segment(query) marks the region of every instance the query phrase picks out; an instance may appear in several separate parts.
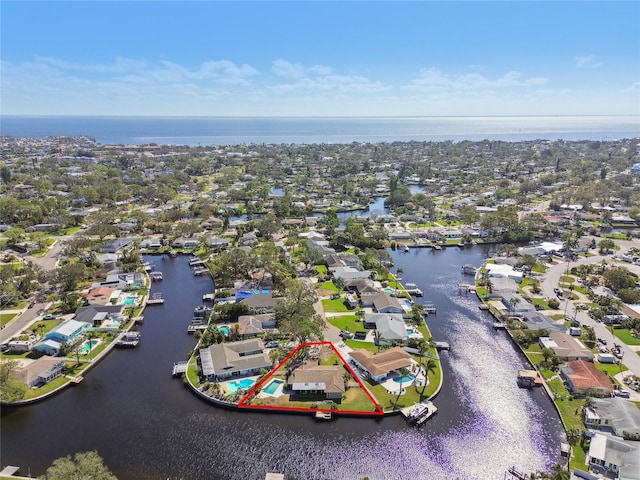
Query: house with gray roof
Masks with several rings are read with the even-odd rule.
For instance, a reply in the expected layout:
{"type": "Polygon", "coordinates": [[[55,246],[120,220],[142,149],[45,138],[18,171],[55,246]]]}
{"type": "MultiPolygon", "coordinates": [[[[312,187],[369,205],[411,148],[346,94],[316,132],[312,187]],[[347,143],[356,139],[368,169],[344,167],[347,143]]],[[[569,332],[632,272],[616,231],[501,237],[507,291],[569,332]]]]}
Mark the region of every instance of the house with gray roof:
{"type": "Polygon", "coordinates": [[[640,444],[637,442],[630,442],[613,436],[597,433],[591,439],[587,455],[586,462],[589,466],[589,469],[608,478],[616,478],[622,480],[640,480],[640,444]]]}
{"type": "Polygon", "coordinates": [[[405,310],[404,309],[397,298],[390,295],[383,291],[372,297],[372,301],[373,307],[375,312],[380,313],[387,313],[404,314],[405,310]]]}
{"type": "Polygon", "coordinates": [[[305,395],[322,396],[327,399],[337,400],[341,399],[346,389],[343,375],[345,371],[342,365],[319,365],[318,362],[307,361],[290,373],[287,382],[295,395],[305,395]]]}
{"type": "Polygon", "coordinates": [[[593,407],[588,407],[583,410],[583,419],[584,423],[587,428],[611,433],[626,440],[640,440],[640,409],[633,403],[623,398],[617,397],[610,397],[608,398],[593,398],[593,407]]]}
{"type": "Polygon", "coordinates": [[[364,315],[363,324],[365,328],[375,329],[377,338],[379,344],[389,344],[393,342],[399,342],[403,343],[408,340],[407,327],[403,319],[403,314],[373,313],[364,315]]]}
{"type": "Polygon", "coordinates": [[[265,350],[263,342],[257,338],[235,342],[215,344],[207,348],[200,349],[200,359],[203,376],[209,381],[222,380],[226,380],[235,377],[243,377],[258,374],[262,369],[271,370],[272,364],[269,354],[265,350]]]}

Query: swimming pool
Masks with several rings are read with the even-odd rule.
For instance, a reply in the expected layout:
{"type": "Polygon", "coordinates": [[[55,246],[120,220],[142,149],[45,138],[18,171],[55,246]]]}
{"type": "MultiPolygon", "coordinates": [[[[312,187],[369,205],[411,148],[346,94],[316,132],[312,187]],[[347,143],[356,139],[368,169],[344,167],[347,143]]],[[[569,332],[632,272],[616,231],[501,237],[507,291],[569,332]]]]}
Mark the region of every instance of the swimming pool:
{"type": "Polygon", "coordinates": [[[394,290],[390,288],[385,288],[384,290],[386,293],[390,295],[394,293],[394,290]]]}
{"type": "Polygon", "coordinates": [[[245,379],[230,381],[226,386],[227,390],[231,393],[235,393],[238,389],[247,389],[252,386],[255,382],[255,380],[246,378],[245,379]]]}
{"type": "Polygon", "coordinates": [[[278,379],[274,379],[274,380],[270,382],[268,386],[264,388],[264,392],[268,394],[273,395],[276,391],[279,386],[284,383],[283,381],[278,379]]]}
{"type": "Polygon", "coordinates": [[[405,305],[406,305],[411,308],[413,306],[413,302],[412,302],[409,300],[405,300],[405,305]]]}
{"type": "Polygon", "coordinates": [[[135,298],[133,297],[128,297],[124,300],[123,304],[129,306],[134,304],[135,298]]]}
{"type": "Polygon", "coordinates": [[[411,374],[406,374],[408,375],[401,376],[397,376],[393,378],[393,381],[397,383],[408,383],[414,380],[415,379],[415,375],[411,374]]]}
{"type": "Polygon", "coordinates": [[[79,349],[79,353],[82,354],[87,354],[101,342],[101,340],[97,339],[93,339],[85,341],[79,349]]]}
{"type": "Polygon", "coordinates": [[[228,326],[224,325],[223,325],[219,327],[218,326],[218,330],[222,332],[224,335],[228,337],[230,333],[230,330],[228,326]]]}

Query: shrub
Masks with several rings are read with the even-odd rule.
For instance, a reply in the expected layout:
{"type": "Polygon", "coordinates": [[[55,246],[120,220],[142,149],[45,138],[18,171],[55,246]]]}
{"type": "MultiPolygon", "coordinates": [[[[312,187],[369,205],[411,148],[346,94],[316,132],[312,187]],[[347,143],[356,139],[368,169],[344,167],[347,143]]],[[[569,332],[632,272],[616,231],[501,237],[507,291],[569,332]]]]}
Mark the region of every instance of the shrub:
{"type": "Polygon", "coordinates": [[[558,299],[553,298],[548,301],[548,304],[551,309],[558,309],[560,305],[560,303],[558,299]]]}

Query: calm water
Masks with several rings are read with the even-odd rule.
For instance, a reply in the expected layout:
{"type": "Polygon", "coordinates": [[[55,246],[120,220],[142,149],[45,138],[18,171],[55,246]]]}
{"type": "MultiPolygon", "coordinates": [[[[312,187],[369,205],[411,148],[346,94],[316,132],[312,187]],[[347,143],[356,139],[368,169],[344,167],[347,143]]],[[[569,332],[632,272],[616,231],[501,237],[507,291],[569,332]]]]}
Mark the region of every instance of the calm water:
{"type": "Polygon", "coordinates": [[[425,292],[425,299],[436,302],[438,314],[427,318],[435,339],[450,342],[453,351],[442,354],[445,386],[435,401],[440,412],[421,429],[410,429],[400,417],[377,419],[339,419],[325,425],[305,416],[222,411],[196,398],[169,374],[172,363],[185,358],[195,339],[185,333],[194,307],[201,303],[201,294],[211,292],[212,280],[192,275],[185,258],[152,258],[166,280],[153,284],[153,291],[161,291],[166,299],[165,305],[147,309],[139,348],[113,351],[81,384],[35,406],[16,409],[2,408],[1,465],[18,465],[38,476],[55,458],[76,452],[96,449],[119,479],[262,479],[267,471],[285,472],[288,479],[356,479],[368,474],[373,479],[499,479],[511,464],[530,472],[555,463],[563,434],[561,424],[550,401],[542,391],[518,390],[515,380],[517,370],[526,364],[503,333],[493,332],[491,317],[478,309],[475,296],[458,296],[456,285],[465,278],[460,275],[461,264],[480,265],[486,253],[485,246],[464,250],[392,252],[396,265],[404,270],[403,280],[417,283],[425,292]]]}
{"type": "Polygon", "coordinates": [[[366,142],[472,140],[478,141],[483,139],[513,141],[544,139],[587,140],[610,140],[640,136],[640,118],[636,116],[565,116],[543,117],[539,116],[491,117],[394,117],[390,118],[370,117],[341,118],[295,117],[104,117],[46,116],[36,117],[16,116],[0,116],[0,134],[18,137],[30,137],[86,135],[104,144],[145,144],[150,143],[192,145],[230,145],[234,144],[291,143],[304,144],[366,142]]]}

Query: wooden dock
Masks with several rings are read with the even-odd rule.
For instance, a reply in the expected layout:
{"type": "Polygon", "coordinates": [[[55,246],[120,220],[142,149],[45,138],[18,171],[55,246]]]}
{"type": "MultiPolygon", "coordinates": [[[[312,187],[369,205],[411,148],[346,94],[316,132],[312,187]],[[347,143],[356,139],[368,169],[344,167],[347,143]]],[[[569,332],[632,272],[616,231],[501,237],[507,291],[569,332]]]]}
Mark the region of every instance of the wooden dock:
{"type": "Polygon", "coordinates": [[[437,307],[431,302],[425,302],[423,305],[424,311],[425,313],[432,314],[436,314],[437,312],[437,307]]]}
{"type": "Polygon", "coordinates": [[[494,323],[493,324],[493,328],[497,330],[504,330],[506,329],[506,325],[504,323],[500,322],[496,322],[494,323]]]}
{"type": "Polygon", "coordinates": [[[421,425],[434,415],[437,413],[437,408],[431,401],[427,400],[420,403],[404,408],[400,410],[401,415],[406,419],[409,424],[418,426],[421,425]]]}
{"type": "Polygon", "coordinates": [[[201,331],[203,332],[207,330],[208,326],[207,324],[199,325],[190,324],[187,328],[187,333],[189,334],[193,334],[197,331],[201,331]]]}
{"type": "Polygon", "coordinates": [[[172,375],[175,376],[180,375],[184,373],[186,373],[188,366],[188,361],[180,361],[182,362],[178,362],[174,363],[172,370],[172,375]]]}
{"type": "Polygon", "coordinates": [[[156,272],[151,272],[149,275],[151,281],[162,281],[163,279],[163,273],[158,271],[156,272]]]}
{"type": "Polygon", "coordinates": [[[163,298],[161,293],[153,293],[151,297],[147,299],[146,304],[149,305],[157,305],[164,304],[164,298],[163,298]]]}

